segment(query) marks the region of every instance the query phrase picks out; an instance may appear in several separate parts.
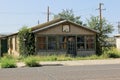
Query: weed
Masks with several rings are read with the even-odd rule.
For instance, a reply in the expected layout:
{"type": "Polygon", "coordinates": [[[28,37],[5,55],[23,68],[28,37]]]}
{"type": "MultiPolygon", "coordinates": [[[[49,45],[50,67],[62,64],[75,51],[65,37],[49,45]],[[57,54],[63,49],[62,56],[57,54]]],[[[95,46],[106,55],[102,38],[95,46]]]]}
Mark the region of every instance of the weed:
{"type": "Polygon", "coordinates": [[[1,61],[1,68],[13,68],[18,67],[16,65],[16,61],[14,59],[10,59],[5,57],[3,57],[1,61]]]}

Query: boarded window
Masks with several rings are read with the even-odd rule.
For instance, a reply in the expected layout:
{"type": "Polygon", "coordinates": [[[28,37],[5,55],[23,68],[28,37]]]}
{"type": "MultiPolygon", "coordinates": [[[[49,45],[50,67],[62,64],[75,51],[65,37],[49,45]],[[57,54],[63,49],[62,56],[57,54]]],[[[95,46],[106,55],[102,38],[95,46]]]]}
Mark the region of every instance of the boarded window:
{"type": "Polygon", "coordinates": [[[59,39],[59,49],[66,50],[67,48],[67,37],[65,36],[60,36],[59,39]]]}
{"type": "Polygon", "coordinates": [[[38,42],[38,48],[42,50],[45,50],[46,48],[46,37],[39,37],[37,38],[38,42]]]}
{"type": "Polygon", "coordinates": [[[86,49],[95,49],[95,40],[94,36],[86,36],[86,49]]]}

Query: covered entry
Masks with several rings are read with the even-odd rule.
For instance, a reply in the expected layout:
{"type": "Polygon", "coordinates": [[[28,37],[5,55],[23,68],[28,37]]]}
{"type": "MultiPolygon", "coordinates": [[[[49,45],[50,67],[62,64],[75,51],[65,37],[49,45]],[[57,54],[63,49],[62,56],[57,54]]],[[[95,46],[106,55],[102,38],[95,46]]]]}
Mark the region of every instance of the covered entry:
{"type": "Polygon", "coordinates": [[[76,43],[76,37],[74,36],[68,36],[67,45],[67,54],[71,54],[72,56],[76,56],[77,54],[77,52],[76,49],[77,51],[76,46],[77,46],[76,43]]]}
{"type": "Polygon", "coordinates": [[[42,36],[44,35],[39,35],[37,38],[37,45],[36,43],[37,47],[37,52],[49,52],[47,53],[52,52],[50,53],[54,52],[58,53],[61,52],[65,52],[66,54],[70,54],[74,56],[75,56],[82,53],[84,51],[91,51],[95,50],[95,37],[90,35],[71,35],[73,36],[69,35],[46,35],[42,36]]]}

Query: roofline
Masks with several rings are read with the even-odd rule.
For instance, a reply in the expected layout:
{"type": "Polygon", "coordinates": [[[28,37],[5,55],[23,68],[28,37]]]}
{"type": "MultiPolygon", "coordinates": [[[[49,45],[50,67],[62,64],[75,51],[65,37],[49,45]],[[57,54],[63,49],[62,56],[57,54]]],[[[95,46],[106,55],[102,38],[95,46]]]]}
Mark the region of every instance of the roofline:
{"type": "Polygon", "coordinates": [[[78,26],[81,26],[81,27],[94,32],[96,33],[100,33],[98,31],[91,29],[87,27],[85,27],[71,21],[67,20],[62,20],[62,21],[52,24],[42,28],[32,31],[33,33],[37,33],[38,32],[46,29],[52,27],[56,25],[58,25],[65,22],[69,22],[78,26]]]}
{"type": "Polygon", "coordinates": [[[80,25],[76,23],[69,20],[67,21],[78,26],[82,26],[81,27],[89,30],[94,32],[99,33],[99,32],[93,29],[80,25]]]}
{"type": "MultiPolygon", "coordinates": [[[[30,28],[32,29],[40,25],[52,22],[57,21],[61,21],[65,19],[62,18],[57,18],[48,22],[43,23],[32,27],[30,28]]],[[[18,34],[18,32],[17,32],[15,33],[14,33],[4,36],[4,38],[6,37],[8,37],[13,36],[18,34]]],[[[0,37],[1,38],[3,38],[3,37],[0,37]]]]}
{"type": "MultiPolygon", "coordinates": [[[[32,32],[33,31],[39,29],[39,26],[43,25],[48,24],[47,26],[55,23],[61,21],[66,20],[62,18],[57,18],[55,19],[54,19],[50,21],[39,24],[35,26],[31,27],[32,32]],[[38,29],[36,29],[36,28],[37,28],[38,29]]],[[[41,26],[40,28],[42,28],[41,26]]],[[[44,27],[45,27],[45,26],[44,25],[44,27]]]]}
{"type": "Polygon", "coordinates": [[[33,31],[31,32],[35,33],[40,31],[51,27],[62,23],[67,21],[68,20],[64,20],[59,22],[58,22],[47,26],[33,31]]]}
{"type": "Polygon", "coordinates": [[[15,33],[13,33],[2,37],[0,38],[5,38],[16,35],[19,33],[17,32],[15,33]]]}
{"type": "MultiPolygon", "coordinates": [[[[43,27],[32,31],[33,33],[37,33],[38,32],[49,28],[60,24],[65,22],[69,22],[73,24],[81,27],[88,30],[92,31],[96,33],[100,33],[99,32],[90,28],[83,26],[80,25],[76,23],[69,20],[61,19],[63,18],[59,18],[51,21],[59,20],[58,21],[58,22],[53,23],[47,26],[45,26],[43,27]]],[[[19,33],[17,32],[9,35],[7,35],[3,37],[0,38],[4,38],[16,35],[19,33]]],[[[40,26],[38,25],[36,26],[35,27],[40,26]]],[[[44,22],[43,24],[45,24],[44,22]]],[[[47,22],[46,21],[46,23],[47,23],[47,22]]],[[[31,27],[31,29],[32,29],[32,28],[31,27]]],[[[34,28],[34,27],[33,27],[33,28],[34,28]]]]}

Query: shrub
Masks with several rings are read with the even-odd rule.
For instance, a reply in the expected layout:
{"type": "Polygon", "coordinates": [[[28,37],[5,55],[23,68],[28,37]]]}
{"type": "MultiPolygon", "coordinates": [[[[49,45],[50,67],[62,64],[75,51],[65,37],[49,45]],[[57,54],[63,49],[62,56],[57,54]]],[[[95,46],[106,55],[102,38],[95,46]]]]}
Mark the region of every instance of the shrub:
{"type": "Polygon", "coordinates": [[[18,33],[19,41],[19,51],[21,55],[26,56],[33,55],[33,54],[35,51],[35,44],[34,46],[35,42],[35,39],[33,38],[35,38],[33,33],[31,33],[31,29],[28,29],[25,25],[24,27],[20,29],[18,33]]]}
{"type": "Polygon", "coordinates": [[[105,54],[101,55],[107,58],[120,58],[120,51],[119,51],[115,48],[111,47],[113,48],[110,48],[105,50],[104,48],[104,53],[105,54]]]}
{"type": "Polygon", "coordinates": [[[13,68],[18,67],[16,65],[16,61],[14,59],[10,59],[5,57],[3,59],[2,57],[1,64],[1,68],[13,68]]]}
{"type": "Polygon", "coordinates": [[[25,64],[30,67],[36,67],[40,66],[39,61],[33,56],[29,56],[31,57],[27,57],[25,60],[25,64]]]}
{"type": "Polygon", "coordinates": [[[120,54],[110,53],[109,52],[109,56],[108,54],[109,58],[119,58],[120,56],[120,54]]]}

